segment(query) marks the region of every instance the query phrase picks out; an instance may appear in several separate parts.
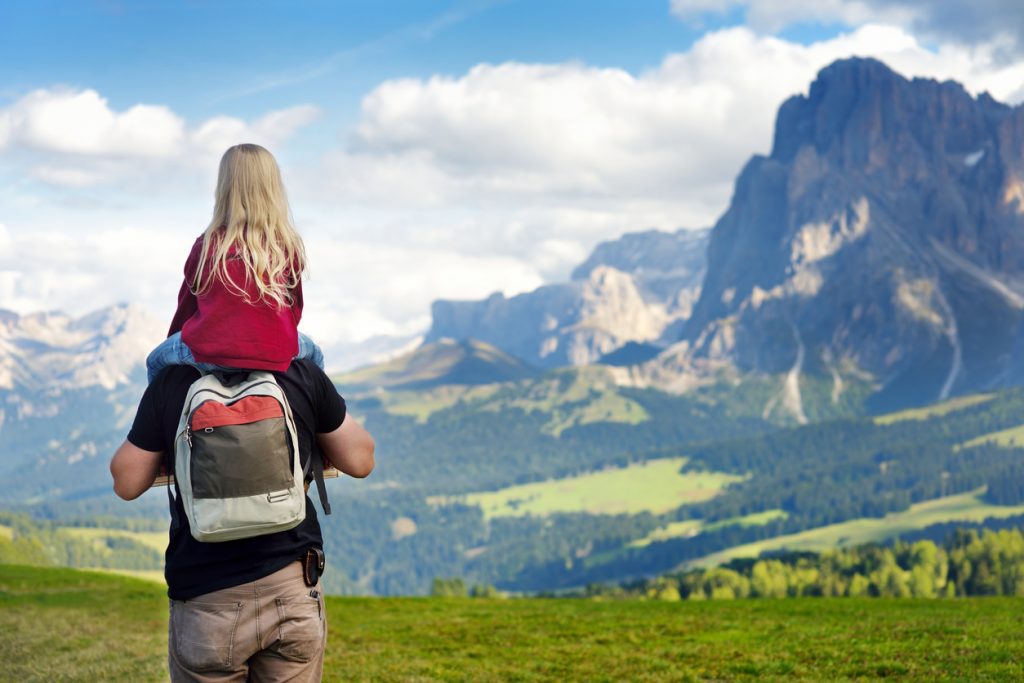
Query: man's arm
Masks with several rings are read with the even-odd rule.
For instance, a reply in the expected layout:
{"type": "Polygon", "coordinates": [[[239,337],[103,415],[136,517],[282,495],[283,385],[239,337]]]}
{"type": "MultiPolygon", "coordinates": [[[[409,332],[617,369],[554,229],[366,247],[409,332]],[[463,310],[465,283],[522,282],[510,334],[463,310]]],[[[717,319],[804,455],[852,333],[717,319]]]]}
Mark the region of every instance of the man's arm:
{"type": "Polygon", "coordinates": [[[317,438],[324,455],[338,470],[352,477],[361,478],[368,476],[374,468],[374,456],[375,444],[371,435],[350,415],[346,415],[341,425],[335,431],[317,434],[317,438]]]}
{"type": "Polygon", "coordinates": [[[162,450],[156,452],[144,450],[126,440],[115,453],[110,464],[110,471],[114,481],[114,491],[121,498],[127,500],[134,500],[151,487],[158,473],[163,456],[162,450]]]}

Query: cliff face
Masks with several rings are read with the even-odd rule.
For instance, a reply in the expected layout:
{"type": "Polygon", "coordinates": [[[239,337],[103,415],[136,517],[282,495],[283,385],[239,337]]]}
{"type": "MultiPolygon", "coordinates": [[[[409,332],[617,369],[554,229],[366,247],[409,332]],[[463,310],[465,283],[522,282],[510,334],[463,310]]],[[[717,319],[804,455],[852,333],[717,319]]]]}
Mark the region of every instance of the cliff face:
{"type": "Polygon", "coordinates": [[[671,326],[687,317],[700,289],[708,231],[680,231],[673,233],[654,231],[635,233],[598,245],[591,256],[574,271],[570,282],[544,286],[534,291],[509,298],[497,293],[482,301],[436,301],[432,307],[433,324],[425,340],[477,338],[541,368],[589,364],[631,342],[656,342],[670,330],[673,338],[679,331],[671,326]]]}
{"type": "Polygon", "coordinates": [[[852,59],[838,62],[822,71],[806,96],[790,98],[779,111],[771,156],[753,158],[740,175],[730,207],[711,231],[706,278],[698,301],[680,336],[682,343],[660,363],[664,367],[714,361],[743,371],[833,374],[840,385],[843,372],[868,373],[880,384],[879,405],[922,401],[1024,379],[1021,326],[1024,315],[1024,109],[1007,107],[985,95],[973,99],[959,84],[905,79],[875,60],[852,59]]]}

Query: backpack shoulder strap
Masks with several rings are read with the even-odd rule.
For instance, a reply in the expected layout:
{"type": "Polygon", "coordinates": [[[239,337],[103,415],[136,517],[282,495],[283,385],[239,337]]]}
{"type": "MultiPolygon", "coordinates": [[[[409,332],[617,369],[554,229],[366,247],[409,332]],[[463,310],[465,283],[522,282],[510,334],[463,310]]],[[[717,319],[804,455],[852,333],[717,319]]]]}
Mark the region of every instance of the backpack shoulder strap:
{"type": "Polygon", "coordinates": [[[331,508],[326,491],[323,473],[323,457],[318,446],[314,435],[312,448],[309,457],[309,462],[307,463],[312,471],[318,493],[320,503],[325,515],[331,515],[331,508]]]}

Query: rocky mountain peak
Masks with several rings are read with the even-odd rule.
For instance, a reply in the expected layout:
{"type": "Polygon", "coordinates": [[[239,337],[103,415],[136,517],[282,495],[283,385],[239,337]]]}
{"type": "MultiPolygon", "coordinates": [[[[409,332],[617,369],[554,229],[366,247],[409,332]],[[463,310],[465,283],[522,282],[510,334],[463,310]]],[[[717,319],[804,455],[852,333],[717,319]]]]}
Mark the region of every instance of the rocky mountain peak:
{"type": "Polygon", "coordinates": [[[848,59],[822,70],[806,95],[791,98],[780,108],[771,156],[751,158],[738,179],[729,208],[713,229],[708,254],[708,272],[700,298],[681,336],[688,358],[718,358],[746,371],[832,374],[838,378],[843,368],[872,377],[896,403],[926,400],[1006,381],[1022,372],[1014,360],[1024,281],[1024,173],[1024,109],[969,95],[958,83],[905,78],[874,59],[848,59]]]}
{"type": "Polygon", "coordinates": [[[914,145],[927,156],[974,152],[974,145],[994,120],[1009,115],[1013,109],[988,97],[973,98],[958,82],[917,78],[910,81],[877,60],[868,58],[851,58],[838,61],[822,70],[810,87],[808,95],[798,95],[787,100],[778,111],[771,158],[786,163],[792,161],[801,147],[812,146],[818,155],[826,155],[853,168],[878,166],[887,152],[914,145]]]}

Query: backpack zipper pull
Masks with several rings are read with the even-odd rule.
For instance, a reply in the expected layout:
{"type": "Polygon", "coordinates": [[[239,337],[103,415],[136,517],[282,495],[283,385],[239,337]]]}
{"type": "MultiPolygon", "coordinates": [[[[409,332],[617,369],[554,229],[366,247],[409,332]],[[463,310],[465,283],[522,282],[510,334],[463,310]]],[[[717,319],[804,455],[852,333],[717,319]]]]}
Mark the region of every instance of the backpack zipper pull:
{"type": "Polygon", "coordinates": [[[186,441],[190,449],[193,447],[192,441],[192,435],[191,428],[190,424],[186,424],[186,441]]]}

